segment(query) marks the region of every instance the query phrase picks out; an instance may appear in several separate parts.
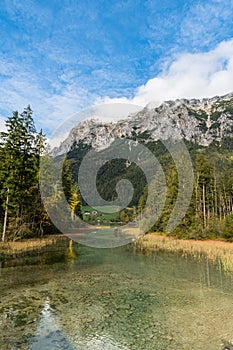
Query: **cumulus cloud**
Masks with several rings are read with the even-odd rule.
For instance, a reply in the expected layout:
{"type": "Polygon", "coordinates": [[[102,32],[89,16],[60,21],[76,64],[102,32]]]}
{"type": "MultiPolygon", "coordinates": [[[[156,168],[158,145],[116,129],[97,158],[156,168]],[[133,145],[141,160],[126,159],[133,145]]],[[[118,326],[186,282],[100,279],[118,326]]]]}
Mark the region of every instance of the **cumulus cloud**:
{"type": "Polygon", "coordinates": [[[103,98],[101,102],[108,103],[112,102],[129,103],[144,106],[152,102],[157,105],[166,100],[182,98],[197,98],[212,97],[216,95],[223,95],[233,91],[233,39],[221,42],[216,48],[208,52],[191,54],[187,53],[180,54],[170,65],[165,65],[166,68],[156,77],[147,81],[145,85],[140,86],[136,91],[134,96],[131,100],[124,97],[112,99],[108,97],[103,98]]]}
{"type": "MultiPolygon", "coordinates": [[[[89,85],[83,89],[80,81],[71,74],[63,74],[58,76],[54,81],[48,78],[48,86],[44,86],[45,81],[28,67],[22,66],[13,59],[0,56],[0,72],[4,78],[0,88],[0,107],[3,106],[0,110],[2,116],[7,117],[16,109],[20,111],[30,103],[35,112],[34,116],[38,127],[42,126],[46,134],[50,134],[58,126],[69,117],[86,108],[93,104],[114,103],[133,104],[139,106],[144,106],[151,102],[157,106],[165,100],[181,98],[196,98],[211,97],[217,95],[222,95],[233,91],[233,39],[221,43],[213,49],[207,52],[197,53],[184,53],[180,54],[171,60],[164,63],[162,71],[156,76],[137,88],[132,98],[128,98],[125,96],[118,98],[103,97],[103,92],[94,85],[96,92],[94,93],[88,89],[89,85]],[[99,96],[97,99],[97,92],[99,96]]],[[[4,122],[0,120],[0,130],[4,126],[4,122]]],[[[119,119],[120,116],[112,116],[111,120],[119,119]]],[[[102,117],[106,122],[109,118],[109,114],[107,117],[102,117]]],[[[115,86],[110,86],[113,90],[115,86]]],[[[126,79],[123,75],[122,80],[126,79]]]]}

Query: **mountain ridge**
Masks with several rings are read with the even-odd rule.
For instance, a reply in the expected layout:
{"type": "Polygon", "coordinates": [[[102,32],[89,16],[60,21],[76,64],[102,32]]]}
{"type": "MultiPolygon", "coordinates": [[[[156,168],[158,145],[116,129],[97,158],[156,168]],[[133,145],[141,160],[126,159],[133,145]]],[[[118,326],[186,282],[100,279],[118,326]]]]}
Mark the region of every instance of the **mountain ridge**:
{"type": "Polygon", "coordinates": [[[59,155],[67,153],[73,145],[81,143],[90,146],[99,151],[109,147],[117,138],[128,138],[136,140],[150,141],[167,140],[167,139],[178,140],[184,139],[202,146],[208,146],[213,142],[221,144],[224,138],[233,138],[233,92],[222,96],[216,96],[211,98],[195,99],[181,99],[165,101],[157,107],[151,107],[151,103],[138,112],[134,113],[123,119],[118,121],[105,123],[98,119],[92,118],[82,121],[70,131],[69,136],[57,147],[53,151],[53,155],[59,155]]]}

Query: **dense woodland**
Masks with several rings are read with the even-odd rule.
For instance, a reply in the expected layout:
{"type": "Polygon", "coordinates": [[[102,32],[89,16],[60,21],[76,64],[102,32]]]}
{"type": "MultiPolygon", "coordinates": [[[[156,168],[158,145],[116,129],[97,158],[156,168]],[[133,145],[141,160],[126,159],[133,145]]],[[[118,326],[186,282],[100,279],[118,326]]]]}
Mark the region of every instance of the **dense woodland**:
{"type": "MultiPolygon", "coordinates": [[[[193,163],[194,178],[194,184],[193,193],[190,206],[183,220],[176,230],[168,234],[182,238],[199,239],[222,239],[233,240],[233,151],[232,138],[223,138],[221,143],[215,142],[211,144],[207,147],[201,146],[197,143],[185,142],[193,163]]],[[[147,194],[147,188],[146,179],[142,171],[133,163],[129,166],[125,160],[115,159],[105,164],[99,171],[97,178],[97,187],[102,197],[106,200],[113,200],[118,196],[115,190],[117,182],[123,178],[126,178],[132,182],[134,189],[134,197],[129,205],[132,209],[124,209],[115,220],[125,221],[134,220],[135,214],[140,213],[145,205],[147,194]]],[[[138,140],[144,144],[153,152],[161,164],[166,175],[167,192],[164,210],[151,231],[162,232],[166,233],[166,227],[172,211],[175,205],[178,191],[179,180],[174,161],[162,142],[153,142],[146,140],[145,135],[140,135],[138,140]]],[[[81,144],[75,145],[68,154],[68,158],[71,163],[71,168],[74,175],[78,174],[78,170],[83,157],[91,147],[81,144]]]]}
{"type": "MultiPolygon", "coordinates": [[[[0,225],[2,240],[13,240],[34,237],[40,237],[48,233],[58,232],[49,219],[41,199],[39,185],[39,170],[41,157],[49,157],[46,151],[46,140],[42,131],[37,132],[34,123],[30,105],[20,114],[16,111],[6,122],[7,131],[0,134],[0,225]]],[[[188,211],[179,227],[170,234],[184,238],[199,239],[216,238],[233,240],[233,164],[232,139],[225,139],[221,144],[213,144],[207,147],[203,147],[196,144],[187,143],[193,164],[195,179],[192,198],[188,211]]],[[[97,186],[104,199],[111,200],[116,196],[115,187],[117,182],[122,178],[128,178],[133,184],[135,192],[133,199],[129,206],[132,210],[127,209],[120,212],[119,217],[115,217],[114,222],[134,220],[136,216],[144,207],[147,196],[147,186],[145,177],[140,169],[134,164],[127,165],[124,160],[113,160],[101,168],[97,178],[97,186]]],[[[50,190],[50,199],[56,203],[60,191],[64,190],[68,202],[73,213],[82,216],[81,205],[85,205],[79,194],[77,179],[78,169],[83,156],[87,153],[90,147],[82,145],[75,145],[68,154],[63,166],[63,189],[58,190],[56,183],[50,190]]],[[[165,232],[167,223],[175,204],[178,191],[179,180],[175,166],[169,154],[161,142],[146,142],[147,146],[156,155],[163,167],[166,174],[167,192],[165,206],[159,219],[151,230],[158,232],[165,232]]],[[[47,172],[46,166],[43,172],[44,182],[54,175],[47,172]]]]}
{"type": "MultiPolygon", "coordinates": [[[[30,106],[29,106],[20,114],[16,111],[6,122],[6,131],[0,133],[0,226],[2,241],[9,240],[15,240],[24,238],[41,237],[45,234],[58,232],[49,219],[42,202],[40,193],[39,182],[39,173],[41,156],[43,158],[46,150],[46,140],[42,130],[37,133],[34,123],[30,106]]],[[[73,180],[70,170],[69,162],[65,161],[63,169],[63,188],[67,199],[72,210],[80,214],[80,203],[77,185],[73,180]]],[[[50,188],[50,198],[55,204],[59,195],[59,191],[54,183],[53,188],[50,188]]],[[[54,175],[47,172],[45,167],[43,176],[46,181],[54,175]]]]}
{"type": "MultiPolygon", "coordinates": [[[[189,150],[192,158],[194,173],[194,185],[192,197],[189,208],[184,218],[179,226],[171,234],[180,238],[203,239],[211,239],[220,238],[233,240],[233,162],[232,151],[218,145],[213,145],[209,147],[195,147],[189,144],[189,150]]],[[[164,210],[152,230],[157,231],[164,232],[168,221],[176,201],[179,181],[175,166],[171,163],[166,170],[167,193],[164,210]]],[[[142,207],[147,194],[147,186],[143,195],[139,201],[139,207],[142,207]]]]}

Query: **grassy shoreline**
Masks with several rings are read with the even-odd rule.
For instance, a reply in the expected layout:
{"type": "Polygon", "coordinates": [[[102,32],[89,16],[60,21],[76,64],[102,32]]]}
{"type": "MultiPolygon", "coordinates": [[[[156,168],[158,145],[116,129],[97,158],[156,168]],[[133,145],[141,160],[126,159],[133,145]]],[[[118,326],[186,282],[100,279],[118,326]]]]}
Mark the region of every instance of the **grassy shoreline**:
{"type": "MultiPolygon", "coordinates": [[[[179,253],[183,256],[190,256],[196,259],[200,259],[206,256],[211,261],[216,262],[220,262],[224,270],[233,273],[233,243],[219,240],[190,240],[178,239],[155,233],[150,233],[133,242],[133,249],[140,252],[146,253],[162,251],[173,252],[179,253]]],[[[47,249],[51,250],[51,253],[56,250],[59,246],[64,245],[64,241],[70,242],[66,235],[59,234],[51,235],[38,239],[35,238],[21,241],[0,243],[0,262],[6,260],[10,260],[18,257],[35,256],[40,250],[47,249]]]]}
{"type": "Polygon", "coordinates": [[[181,253],[183,257],[184,256],[190,256],[196,259],[200,259],[206,257],[213,262],[220,262],[224,270],[228,272],[233,272],[233,243],[224,241],[216,240],[190,240],[178,239],[155,233],[151,233],[144,236],[138,240],[134,242],[134,248],[138,251],[146,253],[160,251],[160,250],[164,251],[181,253]]]}
{"type": "Polygon", "coordinates": [[[54,244],[58,241],[65,240],[67,239],[67,237],[61,234],[56,234],[52,235],[46,236],[42,238],[35,238],[25,239],[21,241],[14,241],[0,242],[0,252],[15,251],[15,252],[28,251],[44,247],[45,246],[54,244]]]}
{"type": "Polygon", "coordinates": [[[52,255],[60,254],[64,248],[64,242],[68,248],[69,243],[69,239],[64,235],[60,234],[61,235],[52,235],[46,236],[42,238],[35,238],[27,239],[19,241],[0,242],[0,266],[16,266],[18,263],[21,264],[29,262],[32,263],[34,258],[35,262],[36,261],[35,257],[39,259],[41,254],[41,257],[45,253],[52,258],[52,255]]]}

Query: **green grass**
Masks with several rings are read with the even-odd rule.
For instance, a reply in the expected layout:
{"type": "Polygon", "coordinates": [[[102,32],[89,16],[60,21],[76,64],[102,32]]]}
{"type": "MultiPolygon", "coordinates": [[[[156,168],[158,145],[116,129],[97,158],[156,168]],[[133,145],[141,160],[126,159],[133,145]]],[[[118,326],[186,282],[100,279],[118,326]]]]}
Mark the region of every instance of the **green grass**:
{"type": "Polygon", "coordinates": [[[83,214],[85,211],[89,211],[90,213],[95,210],[97,211],[97,213],[96,217],[103,220],[109,221],[113,220],[114,221],[119,219],[119,213],[120,207],[116,206],[97,206],[94,208],[93,208],[89,206],[83,206],[82,208],[83,214]],[[112,212],[113,211],[115,212],[112,212]]]}

